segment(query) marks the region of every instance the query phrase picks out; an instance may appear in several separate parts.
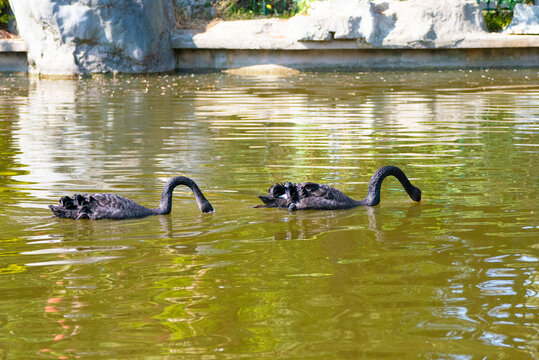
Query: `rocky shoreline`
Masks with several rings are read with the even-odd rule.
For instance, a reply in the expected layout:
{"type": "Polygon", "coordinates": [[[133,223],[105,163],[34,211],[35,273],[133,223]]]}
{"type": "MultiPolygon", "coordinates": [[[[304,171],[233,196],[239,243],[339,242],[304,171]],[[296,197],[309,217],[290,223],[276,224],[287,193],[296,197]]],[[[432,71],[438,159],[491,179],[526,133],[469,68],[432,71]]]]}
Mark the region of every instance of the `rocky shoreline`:
{"type": "MultiPolygon", "coordinates": [[[[240,21],[226,21],[215,23],[203,30],[174,30],[173,8],[171,2],[166,0],[147,0],[134,4],[121,6],[110,0],[97,0],[91,8],[82,1],[62,6],[53,13],[52,0],[42,2],[38,5],[29,0],[16,2],[14,11],[27,54],[29,72],[44,75],[86,75],[96,73],[141,73],[180,70],[218,70],[251,65],[274,64],[300,69],[317,68],[368,68],[455,67],[461,62],[462,66],[538,66],[539,35],[509,35],[539,33],[539,6],[516,6],[514,20],[504,33],[487,33],[482,13],[475,0],[451,0],[443,2],[428,3],[421,0],[335,0],[316,2],[307,15],[300,15],[287,19],[264,19],[240,21]],[[488,59],[489,53],[506,59],[488,59]]],[[[0,52],[21,51],[21,39],[0,40],[0,52]]]]}

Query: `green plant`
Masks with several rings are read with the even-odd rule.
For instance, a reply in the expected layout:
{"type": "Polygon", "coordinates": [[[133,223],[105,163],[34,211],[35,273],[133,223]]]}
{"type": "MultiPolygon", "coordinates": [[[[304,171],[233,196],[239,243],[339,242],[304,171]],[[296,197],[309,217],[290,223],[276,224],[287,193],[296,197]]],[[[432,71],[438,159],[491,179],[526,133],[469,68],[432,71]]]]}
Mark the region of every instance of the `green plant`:
{"type": "Polygon", "coordinates": [[[513,11],[515,6],[520,3],[533,5],[535,0],[477,0],[477,4],[484,3],[486,11],[498,11],[504,9],[508,10],[513,11]]]}
{"type": "Polygon", "coordinates": [[[483,13],[486,25],[489,32],[500,32],[503,28],[511,23],[513,16],[513,12],[508,10],[498,10],[494,11],[486,11],[483,13]]]}
{"type": "Polygon", "coordinates": [[[520,3],[527,4],[533,4],[534,0],[477,0],[478,4],[485,3],[485,9],[483,13],[486,25],[489,32],[498,32],[511,23],[513,16],[513,11],[515,6],[520,3]]]}
{"type": "Polygon", "coordinates": [[[310,4],[312,0],[224,0],[219,3],[219,9],[224,18],[229,19],[245,19],[264,16],[290,17],[306,10],[310,4]]]}
{"type": "Polygon", "coordinates": [[[8,21],[13,17],[9,15],[8,16],[9,5],[9,1],[7,0],[0,0],[0,29],[7,29],[7,27],[8,21]]]}

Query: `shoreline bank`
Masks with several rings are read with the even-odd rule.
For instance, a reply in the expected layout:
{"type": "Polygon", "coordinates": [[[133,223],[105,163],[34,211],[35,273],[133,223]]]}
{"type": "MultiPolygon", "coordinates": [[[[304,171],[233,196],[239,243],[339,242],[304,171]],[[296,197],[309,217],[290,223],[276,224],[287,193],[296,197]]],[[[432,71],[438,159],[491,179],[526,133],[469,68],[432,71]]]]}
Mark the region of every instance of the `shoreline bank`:
{"type": "MultiPolygon", "coordinates": [[[[241,38],[232,38],[225,36],[216,36],[208,32],[197,33],[189,30],[176,30],[172,38],[175,61],[175,70],[199,72],[218,71],[249,66],[271,64],[284,66],[302,71],[315,70],[327,71],[340,70],[404,70],[472,68],[532,68],[539,67],[539,36],[490,34],[484,37],[463,39],[453,44],[431,48],[407,46],[378,47],[352,40],[308,41],[293,41],[280,37],[273,37],[268,34],[257,34],[241,38]]],[[[28,65],[26,47],[22,39],[1,39],[0,44],[0,72],[28,72],[28,65]]]]}

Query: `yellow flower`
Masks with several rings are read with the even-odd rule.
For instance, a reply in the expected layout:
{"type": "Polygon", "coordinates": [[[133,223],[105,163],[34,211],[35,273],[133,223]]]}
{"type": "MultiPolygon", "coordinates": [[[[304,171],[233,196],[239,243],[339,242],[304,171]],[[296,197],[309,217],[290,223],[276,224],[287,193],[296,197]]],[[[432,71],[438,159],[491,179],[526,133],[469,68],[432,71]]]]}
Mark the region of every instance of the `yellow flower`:
{"type": "Polygon", "coordinates": [[[272,8],[271,4],[267,4],[266,7],[267,8],[271,10],[272,8]]]}

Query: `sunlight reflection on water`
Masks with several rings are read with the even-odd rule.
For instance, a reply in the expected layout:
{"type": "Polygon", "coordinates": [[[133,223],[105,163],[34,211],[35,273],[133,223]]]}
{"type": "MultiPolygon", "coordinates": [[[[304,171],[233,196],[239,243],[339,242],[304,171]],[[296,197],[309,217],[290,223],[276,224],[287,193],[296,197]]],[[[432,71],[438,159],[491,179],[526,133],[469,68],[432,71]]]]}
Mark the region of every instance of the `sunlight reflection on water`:
{"type": "Polygon", "coordinates": [[[15,358],[28,358],[54,351],[54,357],[116,358],[133,354],[143,359],[181,354],[188,358],[212,357],[331,358],[532,358],[536,355],[537,295],[537,134],[539,127],[537,71],[475,71],[471,72],[304,74],[297,78],[264,80],[215,74],[144,76],[67,80],[52,80],[2,75],[0,94],[0,229],[0,277],[5,295],[0,318],[0,353],[15,358]],[[272,184],[286,180],[323,182],[335,186],[355,198],[363,198],[373,170],[385,164],[398,165],[423,192],[423,202],[414,205],[395,179],[384,181],[380,206],[339,211],[290,213],[277,209],[252,208],[272,184]],[[174,175],[188,175],[197,181],[217,212],[201,215],[188,188],[176,189],[172,215],[122,221],[69,221],[52,218],[47,206],[67,194],[90,192],[118,192],[144,205],[156,206],[165,180],[174,175]]]}

